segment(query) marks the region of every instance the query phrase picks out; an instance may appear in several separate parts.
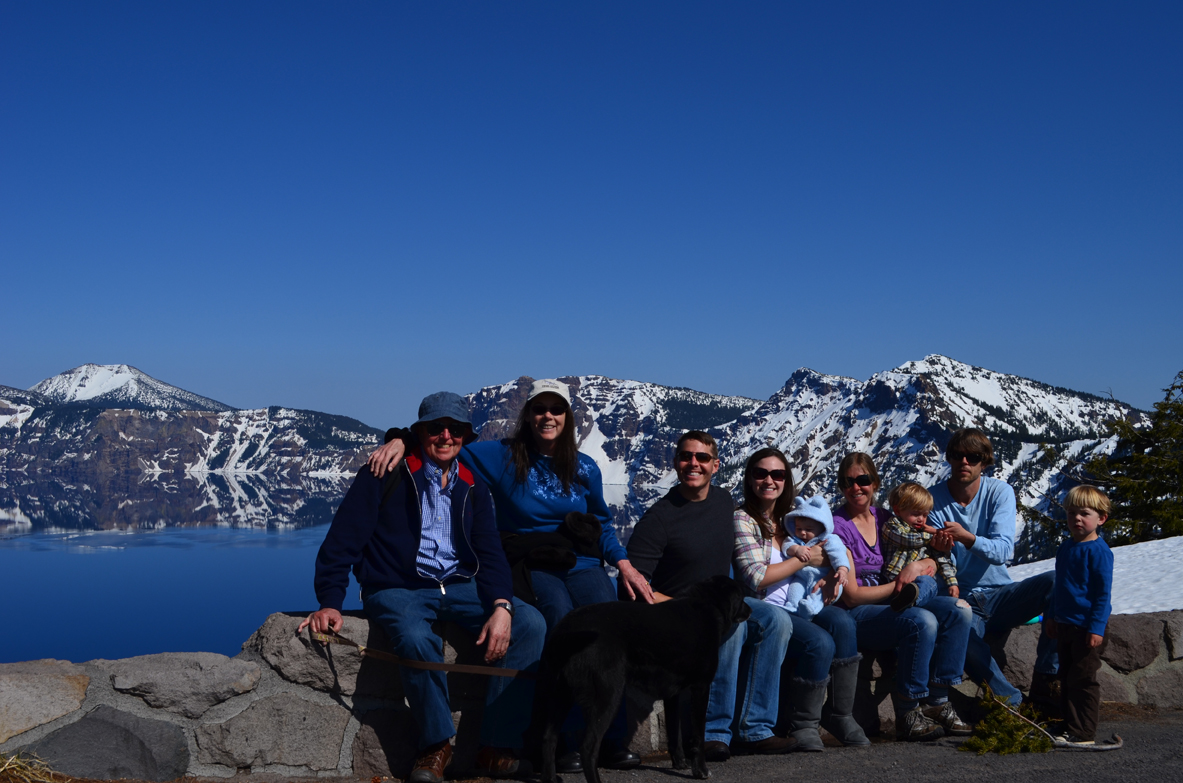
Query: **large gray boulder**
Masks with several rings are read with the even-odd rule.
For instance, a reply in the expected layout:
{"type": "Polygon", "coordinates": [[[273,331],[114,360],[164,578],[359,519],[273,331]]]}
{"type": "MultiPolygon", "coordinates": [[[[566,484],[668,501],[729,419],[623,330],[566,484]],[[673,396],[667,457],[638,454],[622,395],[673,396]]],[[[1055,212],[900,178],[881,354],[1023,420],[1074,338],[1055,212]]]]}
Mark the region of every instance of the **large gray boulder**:
{"type": "Polygon", "coordinates": [[[992,650],[1004,676],[1015,687],[1024,690],[1030,685],[1034,670],[1038,640],[1042,630],[1042,624],[1020,625],[992,643],[992,650]]]}
{"type": "Polygon", "coordinates": [[[163,653],[110,661],[95,661],[96,665],[110,672],[112,685],[116,690],[140,697],[148,704],[190,718],[199,718],[211,707],[228,699],[253,690],[261,677],[261,668],[254,662],[231,658],[215,653],[163,653]]]}
{"type": "Polygon", "coordinates": [[[83,702],[90,679],[83,669],[67,661],[45,659],[20,663],[0,664],[0,743],[31,729],[78,710],[83,702]]]}
{"type": "Polygon", "coordinates": [[[1164,634],[1164,625],[1162,619],[1147,615],[1111,615],[1106,633],[1108,642],[1101,658],[1115,669],[1124,673],[1132,672],[1147,666],[1157,658],[1161,650],[1164,634]]]}
{"type": "Polygon", "coordinates": [[[1144,705],[1152,705],[1166,709],[1176,709],[1183,708],[1183,669],[1176,667],[1171,667],[1148,675],[1140,679],[1137,684],[1138,703],[1144,705]]]}
{"type": "MultiPolygon", "coordinates": [[[[244,650],[254,650],[286,680],[325,692],[343,694],[349,696],[362,695],[401,701],[403,695],[397,666],[388,662],[364,658],[353,648],[339,644],[323,645],[310,639],[309,633],[297,634],[296,630],[305,615],[278,613],[273,615],[244,643],[244,650]]],[[[388,652],[392,649],[380,628],[356,613],[344,614],[344,626],[340,634],[361,644],[388,652]]]]}
{"type": "Polygon", "coordinates": [[[318,771],[337,769],[349,712],[341,707],[317,705],[290,694],[282,693],[258,701],[236,716],[222,723],[201,725],[195,732],[199,762],[207,764],[218,764],[238,769],[276,764],[298,767],[305,766],[318,771]]]}
{"type": "Polygon", "coordinates": [[[170,781],[185,775],[189,762],[188,744],[181,728],[168,722],[142,718],[102,705],[78,721],[62,728],[23,749],[36,754],[45,761],[57,772],[80,778],[97,779],[128,778],[151,781],[170,781]]]}

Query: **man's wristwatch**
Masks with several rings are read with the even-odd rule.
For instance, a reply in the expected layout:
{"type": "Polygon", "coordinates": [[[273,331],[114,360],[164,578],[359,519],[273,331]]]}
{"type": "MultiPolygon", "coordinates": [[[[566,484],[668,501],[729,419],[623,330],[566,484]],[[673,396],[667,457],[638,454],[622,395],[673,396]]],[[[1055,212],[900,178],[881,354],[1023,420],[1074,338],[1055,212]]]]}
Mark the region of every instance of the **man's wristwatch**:
{"type": "Polygon", "coordinates": [[[514,616],[514,608],[512,602],[501,600],[494,602],[493,606],[494,610],[501,608],[507,611],[511,618],[514,616]]]}

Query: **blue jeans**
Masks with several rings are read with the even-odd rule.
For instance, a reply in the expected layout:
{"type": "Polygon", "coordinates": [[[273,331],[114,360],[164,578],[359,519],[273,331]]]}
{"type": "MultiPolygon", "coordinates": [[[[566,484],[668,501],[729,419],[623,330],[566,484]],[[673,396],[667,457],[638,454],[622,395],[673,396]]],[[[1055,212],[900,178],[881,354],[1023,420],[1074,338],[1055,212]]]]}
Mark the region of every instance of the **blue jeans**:
{"type": "Polygon", "coordinates": [[[731,743],[733,721],[737,724],[737,735],[742,742],[756,742],[772,736],[778,713],[780,669],[793,631],[792,616],[781,607],[750,597],[744,600],[753,612],[746,622],[736,624],[720,646],[718,668],[711,686],[706,719],[705,740],[731,743]],[[737,722],[735,719],[736,702],[743,681],[743,698],[737,722]]]}
{"type": "MultiPolygon", "coordinates": [[[[1047,610],[1054,587],[1055,571],[1049,571],[1006,586],[978,589],[966,597],[973,610],[973,621],[966,658],[966,671],[975,682],[985,683],[998,695],[1014,706],[1022,702],[1022,694],[1003,675],[984,637],[988,633],[1001,633],[1023,624],[1047,610]]],[[[1052,676],[1058,672],[1058,658],[1055,641],[1047,637],[1045,624],[1038,640],[1034,671],[1052,676]]]]}
{"type": "Polygon", "coordinates": [[[939,590],[939,584],[935,578],[927,575],[921,575],[916,577],[914,582],[919,590],[918,596],[914,604],[917,607],[924,608],[933,598],[938,596],[939,590]]]}
{"type": "MultiPolygon", "coordinates": [[[[436,588],[392,588],[363,594],[363,606],[368,617],[383,626],[398,656],[428,662],[443,662],[443,641],[430,628],[435,620],[453,621],[477,636],[490,614],[490,609],[481,605],[474,582],[448,586],[446,595],[436,588]]],[[[534,688],[532,680],[489,677],[485,714],[481,730],[481,744],[509,748],[522,748],[522,735],[529,722],[534,688]]],[[[413,717],[419,729],[419,749],[450,739],[455,734],[448,694],[446,673],[399,666],[403,688],[413,717]]],[[[543,618],[537,610],[515,598],[511,640],[506,656],[494,665],[505,668],[536,670],[544,643],[545,629],[543,618]]]]}
{"type": "Polygon", "coordinates": [[[958,607],[954,598],[939,596],[930,600],[926,608],[913,607],[898,613],[886,605],[861,605],[848,610],[857,627],[858,648],[866,650],[896,650],[897,656],[896,691],[905,702],[915,702],[928,697],[930,684],[938,689],[934,697],[943,698],[945,688],[961,683],[973,613],[968,608],[958,607]]]}
{"type": "Polygon", "coordinates": [[[795,677],[812,682],[822,682],[827,678],[833,661],[853,658],[858,655],[856,632],[856,624],[847,610],[830,604],[811,619],[803,618],[790,614],[793,627],[786,658],[796,660],[795,677]]]}
{"type": "Polygon", "coordinates": [[[546,622],[547,635],[562,618],[576,607],[617,600],[617,593],[611,579],[602,567],[566,571],[531,570],[531,579],[537,602],[537,608],[542,614],[546,622]]]}

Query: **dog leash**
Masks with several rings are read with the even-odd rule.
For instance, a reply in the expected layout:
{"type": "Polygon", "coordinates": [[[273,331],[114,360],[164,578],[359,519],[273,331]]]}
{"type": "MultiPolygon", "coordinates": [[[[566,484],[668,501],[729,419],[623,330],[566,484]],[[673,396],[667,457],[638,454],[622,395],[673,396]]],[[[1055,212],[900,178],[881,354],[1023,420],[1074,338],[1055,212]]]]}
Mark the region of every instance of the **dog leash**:
{"type": "Polygon", "coordinates": [[[369,657],[393,663],[402,666],[418,669],[502,677],[528,679],[537,679],[537,673],[520,670],[489,666],[427,662],[400,657],[388,652],[368,647],[335,633],[319,633],[310,631],[311,639],[328,644],[339,644],[356,648],[362,657],[369,657]]]}

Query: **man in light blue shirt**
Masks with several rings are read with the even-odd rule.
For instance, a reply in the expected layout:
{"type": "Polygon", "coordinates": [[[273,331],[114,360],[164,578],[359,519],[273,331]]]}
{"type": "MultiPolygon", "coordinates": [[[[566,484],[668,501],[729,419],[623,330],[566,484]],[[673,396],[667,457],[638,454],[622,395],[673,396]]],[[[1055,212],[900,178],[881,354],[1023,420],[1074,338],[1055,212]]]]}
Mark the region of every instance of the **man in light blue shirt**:
{"type": "MultiPolygon", "coordinates": [[[[968,428],[955,431],[944,453],[952,471],[948,480],[931,488],[935,506],[929,516],[930,526],[939,530],[934,536],[933,545],[942,550],[951,545],[962,597],[970,603],[974,613],[964,668],[974,681],[986,683],[997,694],[1015,706],[1022,702],[1022,693],[1004,677],[985,638],[987,633],[1003,634],[1045,612],[1054,588],[1054,570],[1015,583],[1008,573],[1007,564],[1013,556],[1017,509],[1014,491],[1006,482],[981,475],[984,469],[993,464],[993,446],[980,429],[968,428]]],[[[1049,686],[1059,668],[1054,641],[1040,633],[1030,699],[1045,702],[1050,700],[1049,686]]]]}

